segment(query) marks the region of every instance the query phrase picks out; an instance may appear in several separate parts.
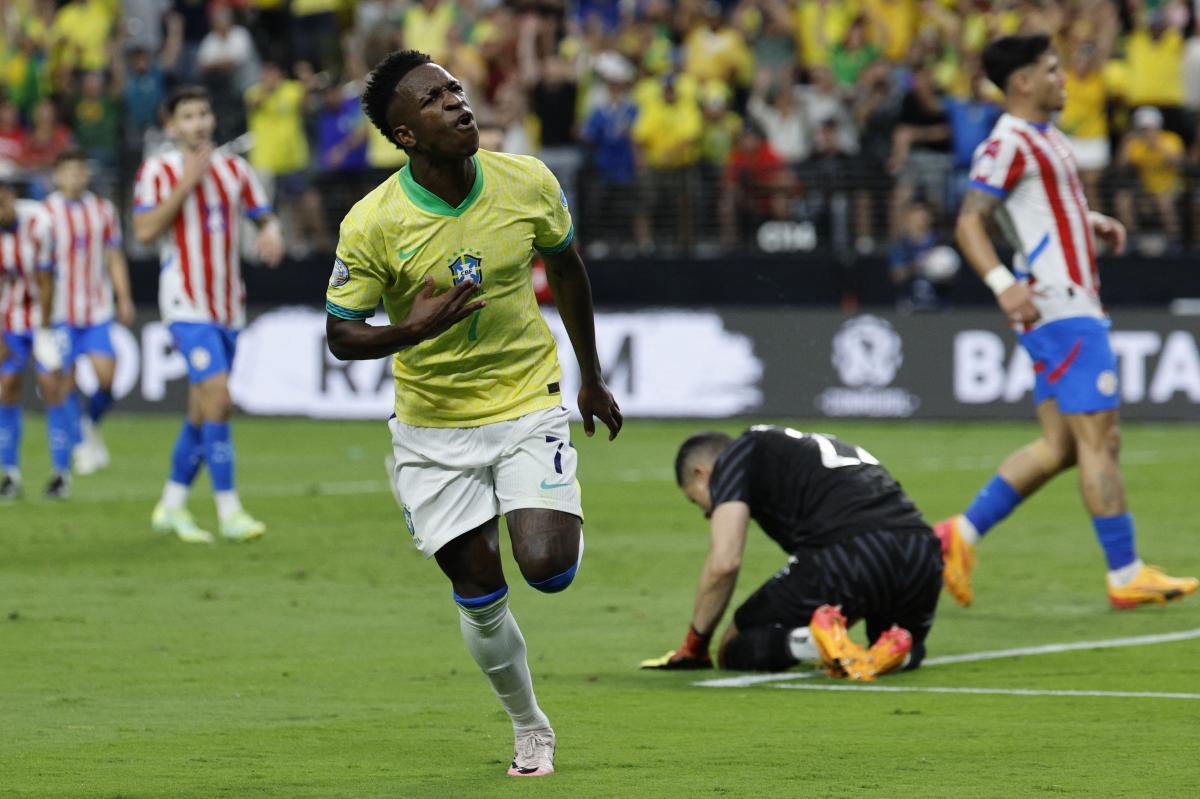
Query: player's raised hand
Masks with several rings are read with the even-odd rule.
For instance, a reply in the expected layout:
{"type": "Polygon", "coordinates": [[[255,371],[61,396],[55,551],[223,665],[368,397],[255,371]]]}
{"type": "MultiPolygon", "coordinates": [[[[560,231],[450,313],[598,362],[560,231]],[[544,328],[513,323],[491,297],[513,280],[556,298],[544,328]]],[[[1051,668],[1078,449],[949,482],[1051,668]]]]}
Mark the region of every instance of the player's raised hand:
{"type": "Polygon", "coordinates": [[[190,188],[198,184],[208,171],[214,151],[213,145],[207,142],[200,145],[192,152],[184,156],[183,163],[183,169],[180,181],[182,185],[190,188]]]}
{"type": "Polygon", "coordinates": [[[614,440],[622,428],[623,418],[619,405],[602,380],[592,383],[585,383],[581,388],[578,395],[578,405],[582,417],[585,434],[591,438],[595,431],[594,417],[599,418],[609,430],[609,441],[614,440]]]}
{"type": "Polygon", "coordinates": [[[997,301],[1011,323],[1031,324],[1039,318],[1040,314],[1033,302],[1033,292],[1027,283],[1022,281],[1014,283],[997,296],[997,301]]]}
{"type": "Polygon", "coordinates": [[[464,320],[487,305],[485,301],[471,302],[472,297],[479,291],[479,285],[472,280],[465,280],[438,294],[432,277],[426,274],[423,287],[414,299],[410,312],[402,324],[418,341],[435,337],[459,322],[464,320]]]}

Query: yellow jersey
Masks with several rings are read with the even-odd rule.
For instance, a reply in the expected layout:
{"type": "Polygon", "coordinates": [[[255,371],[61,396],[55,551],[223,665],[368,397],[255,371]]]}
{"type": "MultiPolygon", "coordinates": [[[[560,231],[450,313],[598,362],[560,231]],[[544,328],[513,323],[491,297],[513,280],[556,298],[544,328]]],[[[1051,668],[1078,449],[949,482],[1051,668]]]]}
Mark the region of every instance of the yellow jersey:
{"type": "Polygon", "coordinates": [[[407,165],[353,206],[341,225],[335,263],[327,294],[326,311],[335,317],[360,320],[372,317],[381,299],[393,325],[406,318],[427,274],[433,278],[439,293],[468,278],[478,283],[487,307],[440,335],[393,355],[397,418],[403,423],[425,427],[474,427],[515,418],[561,404],[557,346],[541,314],[532,288],[531,265],[535,249],[546,254],[561,252],[573,243],[574,231],[565,196],[552,172],[536,158],[480,150],[474,157],[476,177],[469,194],[454,208],[416,182],[407,165]]]}
{"type": "Polygon", "coordinates": [[[262,172],[275,175],[295,173],[304,169],[309,165],[308,141],[305,135],[303,115],[306,92],[300,81],[284,80],[268,95],[264,96],[262,84],[257,84],[247,89],[245,95],[246,102],[253,106],[248,115],[248,129],[255,136],[250,158],[252,165],[262,172]]]}
{"type": "Polygon", "coordinates": [[[1170,131],[1157,131],[1148,135],[1154,139],[1153,144],[1147,136],[1134,135],[1128,143],[1127,155],[1129,162],[1137,171],[1143,188],[1147,193],[1155,196],[1172,195],[1178,192],[1182,186],[1181,166],[1175,162],[1181,159],[1186,151],[1182,138],[1170,131]]]}

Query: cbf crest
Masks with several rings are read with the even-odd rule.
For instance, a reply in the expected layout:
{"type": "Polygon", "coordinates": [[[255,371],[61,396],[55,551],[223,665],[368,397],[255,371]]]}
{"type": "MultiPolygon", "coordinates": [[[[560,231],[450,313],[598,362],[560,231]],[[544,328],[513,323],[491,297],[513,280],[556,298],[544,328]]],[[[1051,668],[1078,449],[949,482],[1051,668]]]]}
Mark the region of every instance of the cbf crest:
{"type": "Polygon", "coordinates": [[[457,285],[465,281],[469,280],[482,287],[483,283],[482,260],[478,253],[462,253],[449,266],[452,273],[453,284],[457,285]]]}

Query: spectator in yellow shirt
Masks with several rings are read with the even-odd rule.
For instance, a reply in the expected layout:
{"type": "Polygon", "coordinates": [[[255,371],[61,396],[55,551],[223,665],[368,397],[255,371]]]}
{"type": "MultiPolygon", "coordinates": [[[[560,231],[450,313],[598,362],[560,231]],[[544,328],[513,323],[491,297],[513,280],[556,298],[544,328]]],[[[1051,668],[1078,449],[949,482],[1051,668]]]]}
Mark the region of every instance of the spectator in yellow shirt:
{"type": "Polygon", "coordinates": [[[1184,40],[1179,30],[1168,26],[1165,12],[1160,8],[1149,14],[1146,23],[1141,24],[1128,36],[1125,44],[1127,72],[1126,100],[1131,107],[1144,106],[1156,106],[1163,111],[1165,128],[1181,134],[1189,129],[1182,107],[1184,99],[1183,76],[1183,58],[1184,40]]]}
{"type": "Polygon", "coordinates": [[[458,14],[454,3],[443,0],[420,0],[409,7],[404,14],[401,31],[404,48],[419,50],[428,54],[434,62],[444,63],[449,54],[449,32],[456,22],[458,14]]]}
{"type": "Polygon", "coordinates": [[[669,76],[664,82],[660,95],[649,95],[639,110],[632,132],[632,138],[639,154],[641,210],[635,222],[635,238],[642,249],[648,251],[654,248],[653,222],[658,218],[677,235],[676,243],[686,248],[690,245],[693,233],[693,213],[697,191],[697,164],[702,128],[702,115],[694,96],[677,91],[675,76],[669,76]]]}
{"type": "Polygon", "coordinates": [[[1090,207],[1097,210],[1101,207],[1099,188],[1100,178],[1111,162],[1111,149],[1107,116],[1108,85],[1101,69],[1094,42],[1086,42],[1077,47],[1065,72],[1064,83],[1066,100],[1057,125],[1068,138],[1076,160],[1081,181],[1090,207]]]}
{"type": "MultiPolygon", "coordinates": [[[[313,242],[316,249],[331,249],[332,245],[325,224],[319,196],[309,185],[310,154],[304,127],[304,109],[308,92],[303,82],[287,79],[280,65],[270,61],[263,63],[260,82],[250,87],[245,94],[250,132],[254,137],[249,159],[277,199],[276,203],[285,226],[286,241],[298,243],[313,242]]],[[[306,253],[294,250],[292,255],[299,256],[306,253]]]]}
{"type": "Polygon", "coordinates": [[[103,70],[108,64],[108,45],[114,22],[113,11],[98,0],[72,0],[57,11],[50,31],[51,71],[54,75],[76,70],[103,70]]]}
{"type": "Polygon", "coordinates": [[[1132,117],[1132,129],[1125,137],[1118,159],[1118,165],[1137,174],[1137,190],[1123,189],[1116,194],[1118,213],[1131,235],[1137,230],[1140,210],[1156,212],[1170,247],[1178,247],[1180,242],[1180,220],[1176,205],[1182,189],[1182,174],[1185,148],[1181,136],[1163,129],[1163,115],[1158,109],[1150,106],[1143,106],[1135,111],[1132,117]]]}
{"type": "Polygon", "coordinates": [[[747,85],[750,81],[752,65],[752,55],[739,31],[727,24],[719,4],[710,1],[705,7],[704,23],[698,25],[689,33],[684,42],[685,60],[685,71],[699,82],[720,81],[730,85],[747,85]]]}
{"type": "Polygon", "coordinates": [[[886,58],[895,62],[903,62],[907,56],[916,33],[918,20],[918,10],[915,0],[864,0],[863,6],[865,13],[875,26],[875,43],[883,49],[886,58]]]}
{"type": "Polygon", "coordinates": [[[852,22],[860,12],[860,3],[855,0],[799,0],[793,13],[793,24],[799,63],[806,68],[828,65],[830,60],[830,44],[842,41],[852,22]]]}

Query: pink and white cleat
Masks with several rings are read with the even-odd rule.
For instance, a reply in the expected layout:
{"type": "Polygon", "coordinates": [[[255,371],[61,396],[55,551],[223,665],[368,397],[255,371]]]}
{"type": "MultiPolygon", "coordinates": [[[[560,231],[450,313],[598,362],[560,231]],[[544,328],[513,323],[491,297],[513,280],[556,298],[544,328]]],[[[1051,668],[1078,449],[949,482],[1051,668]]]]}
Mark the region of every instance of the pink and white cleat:
{"type": "Polygon", "coordinates": [[[516,732],[515,754],[507,775],[517,777],[539,777],[554,774],[554,759],[556,740],[553,730],[548,728],[516,732]]]}

